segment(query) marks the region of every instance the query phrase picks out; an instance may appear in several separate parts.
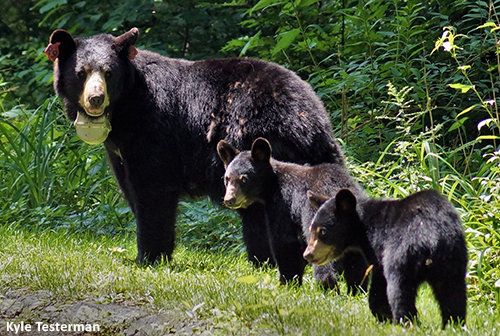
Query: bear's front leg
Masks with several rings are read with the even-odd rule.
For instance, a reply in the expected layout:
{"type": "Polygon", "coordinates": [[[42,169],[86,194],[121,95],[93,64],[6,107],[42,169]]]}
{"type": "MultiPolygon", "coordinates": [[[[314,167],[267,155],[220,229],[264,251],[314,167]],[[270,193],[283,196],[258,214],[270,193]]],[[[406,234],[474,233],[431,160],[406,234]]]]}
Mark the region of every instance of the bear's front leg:
{"type": "Polygon", "coordinates": [[[369,306],[372,313],[375,316],[379,322],[383,322],[392,320],[392,314],[391,310],[387,296],[387,283],[385,277],[384,277],[382,268],[379,266],[375,266],[373,269],[370,289],[369,296],[369,306]]]}
{"type": "Polygon", "coordinates": [[[178,192],[164,192],[164,194],[158,195],[143,195],[143,198],[136,198],[134,204],[137,227],[137,243],[138,253],[136,261],[140,264],[156,263],[170,259],[173,252],[175,240],[175,224],[178,200],[179,196],[178,192]]]}
{"type": "Polygon", "coordinates": [[[387,283],[387,296],[393,316],[393,323],[412,323],[417,317],[417,310],[415,304],[417,290],[419,283],[416,281],[417,275],[409,271],[402,270],[400,265],[392,265],[389,267],[385,267],[384,272],[387,283]]]}
{"type": "Polygon", "coordinates": [[[366,293],[368,286],[368,279],[365,279],[365,274],[368,267],[369,266],[363,254],[359,252],[355,251],[350,251],[345,253],[340,262],[343,266],[344,273],[344,277],[346,281],[348,290],[348,294],[355,296],[360,290],[366,293]]]}
{"type": "Polygon", "coordinates": [[[307,262],[302,256],[306,246],[305,242],[299,238],[300,234],[297,227],[292,221],[289,214],[278,211],[276,211],[279,206],[266,208],[269,210],[267,223],[273,255],[278,267],[280,275],[280,281],[282,284],[295,283],[301,286],[303,273],[307,262]]]}
{"type": "Polygon", "coordinates": [[[242,220],[242,225],[243,237],[247,251],[248,259],[254,266],[259,267],[265,264],[275,266],[276,264],[271,251],[270,241],[266,224],[266,213],[264,205],[259,203],[255,203],[245,209],[238,210],[242,220]]]}

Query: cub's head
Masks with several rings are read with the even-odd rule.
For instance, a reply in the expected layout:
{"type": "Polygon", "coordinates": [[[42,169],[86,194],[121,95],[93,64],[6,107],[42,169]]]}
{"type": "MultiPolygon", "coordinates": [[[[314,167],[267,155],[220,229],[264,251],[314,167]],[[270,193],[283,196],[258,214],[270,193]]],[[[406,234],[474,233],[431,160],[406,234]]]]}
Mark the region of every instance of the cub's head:
{"type": "Polygon", "coordinates": [[[83,38],[73,38],[67,31],[59,29],[53,32],[45,52],[50,60],[54,61],[54,87],[57,94],[63,99],[68,117],[72,121],[77,119],[77,114],[81,113],[85,114],[85,118],[96,118],[106,115],[109,119],[115,102],[124,92],[131,78],[131,66],[130,61],[134,59],[137,53],[135,45],[138,35],[138,29],[134,28],[122,35],[117,37],[108,34],[104,34],[83,38]]]}
{"type": "Polygon", "coordinates": [[[349,189],[342,189],[337,194],[335,198],[330,198],[308,191],[307,195],[312,205],[318,209],[313,219],[310,229],[310,238],[306,249],[303,256],[307,261],[317,265],[323,265],[335,259],[340,259],[348,247],[351,240],[351,230],[354,223],[359,220],[356,210],[356,198],[349,189]]]}
{"type": "Polygon", "coordinates": [[[240,152],[226,141],[222,140],[217,144],[217,150],[226,170],[224,176],[224,182],[226,190],[223,201],[226,206],[231,209],[246,208],[255,202],[263,202],[264,195],[266,188],[266,184],[273,172],[271,165],[271,147],[268,141],[263,138],[258,138],[254,142],[250,151],[246,151],[240,152]]]}

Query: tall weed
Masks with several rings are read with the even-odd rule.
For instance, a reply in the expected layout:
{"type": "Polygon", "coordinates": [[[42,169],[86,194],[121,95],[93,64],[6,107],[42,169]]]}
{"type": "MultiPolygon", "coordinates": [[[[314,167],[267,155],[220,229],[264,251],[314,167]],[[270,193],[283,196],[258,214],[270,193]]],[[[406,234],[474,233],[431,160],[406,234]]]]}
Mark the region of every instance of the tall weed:
{"type": "Polygon", "coordinates": [[[52,224],[60,227],[66,225],[81,229],[90,226],[94,228],[101,227],[95,222],[102,222],[102,213],[106,214],[104,221],[112,222],[117,228],[130,225],[129,212],[108,169],[102,148],[89,146],[81,142],[66,119],[57,99],[52,97],[34,111],[19,109],[3,112],[0,118],[0,171],[3,177],[0,183],[1,197],[0,209],[9,222],[19,220],[19,214],[26,215],[25,221],[35,223],[47,218],[69,218],[65,223],[52,224]]]}

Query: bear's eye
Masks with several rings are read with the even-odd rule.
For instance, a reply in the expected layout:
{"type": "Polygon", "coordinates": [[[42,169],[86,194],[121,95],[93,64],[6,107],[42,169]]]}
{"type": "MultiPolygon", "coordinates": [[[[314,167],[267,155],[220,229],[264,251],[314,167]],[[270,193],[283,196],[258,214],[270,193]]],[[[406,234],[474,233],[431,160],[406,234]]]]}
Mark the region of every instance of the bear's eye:
{"type": "Polygon", "coordinates": [[[318,233],[320,237],[324,237],[327,233],[327,229],[323,227],[318,229],[318,233]]]}
{"type": "Polygon", "coordinates": [[[113,76],[113,74],[110,70],[106,70],[108,71],[105,71],[105,76],[108,80],[109,79],[113,76]]]}
{"type": "Polygon", "coordinates": [[[86,74],[85,70],[81,70],[77,72],[77,77],[81,79],[85,78],[86,74]]]}
{"type": "Polygon", "coordinates": [[[241,175],[240,178],[240,182],[244,184],[244,183],[248,182],[248,176],[246,175],[241,175]]]}

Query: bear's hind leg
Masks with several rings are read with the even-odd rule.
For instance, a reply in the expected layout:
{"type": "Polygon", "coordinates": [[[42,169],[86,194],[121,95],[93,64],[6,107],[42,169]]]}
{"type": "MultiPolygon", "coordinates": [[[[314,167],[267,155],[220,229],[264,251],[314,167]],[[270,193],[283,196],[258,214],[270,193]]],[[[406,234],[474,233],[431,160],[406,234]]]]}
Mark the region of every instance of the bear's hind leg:
{"type": "Polygon", "coordinates": [[[444,329],[448,323],[455,323],[464,326],[466,321],[466,284],[463,276],[456,275],[454,278],[448,277],[448,281],[429,281],[430,286],[432,287],[435,297],[439,304],[442,318],[442,328],[444,329]]]}

